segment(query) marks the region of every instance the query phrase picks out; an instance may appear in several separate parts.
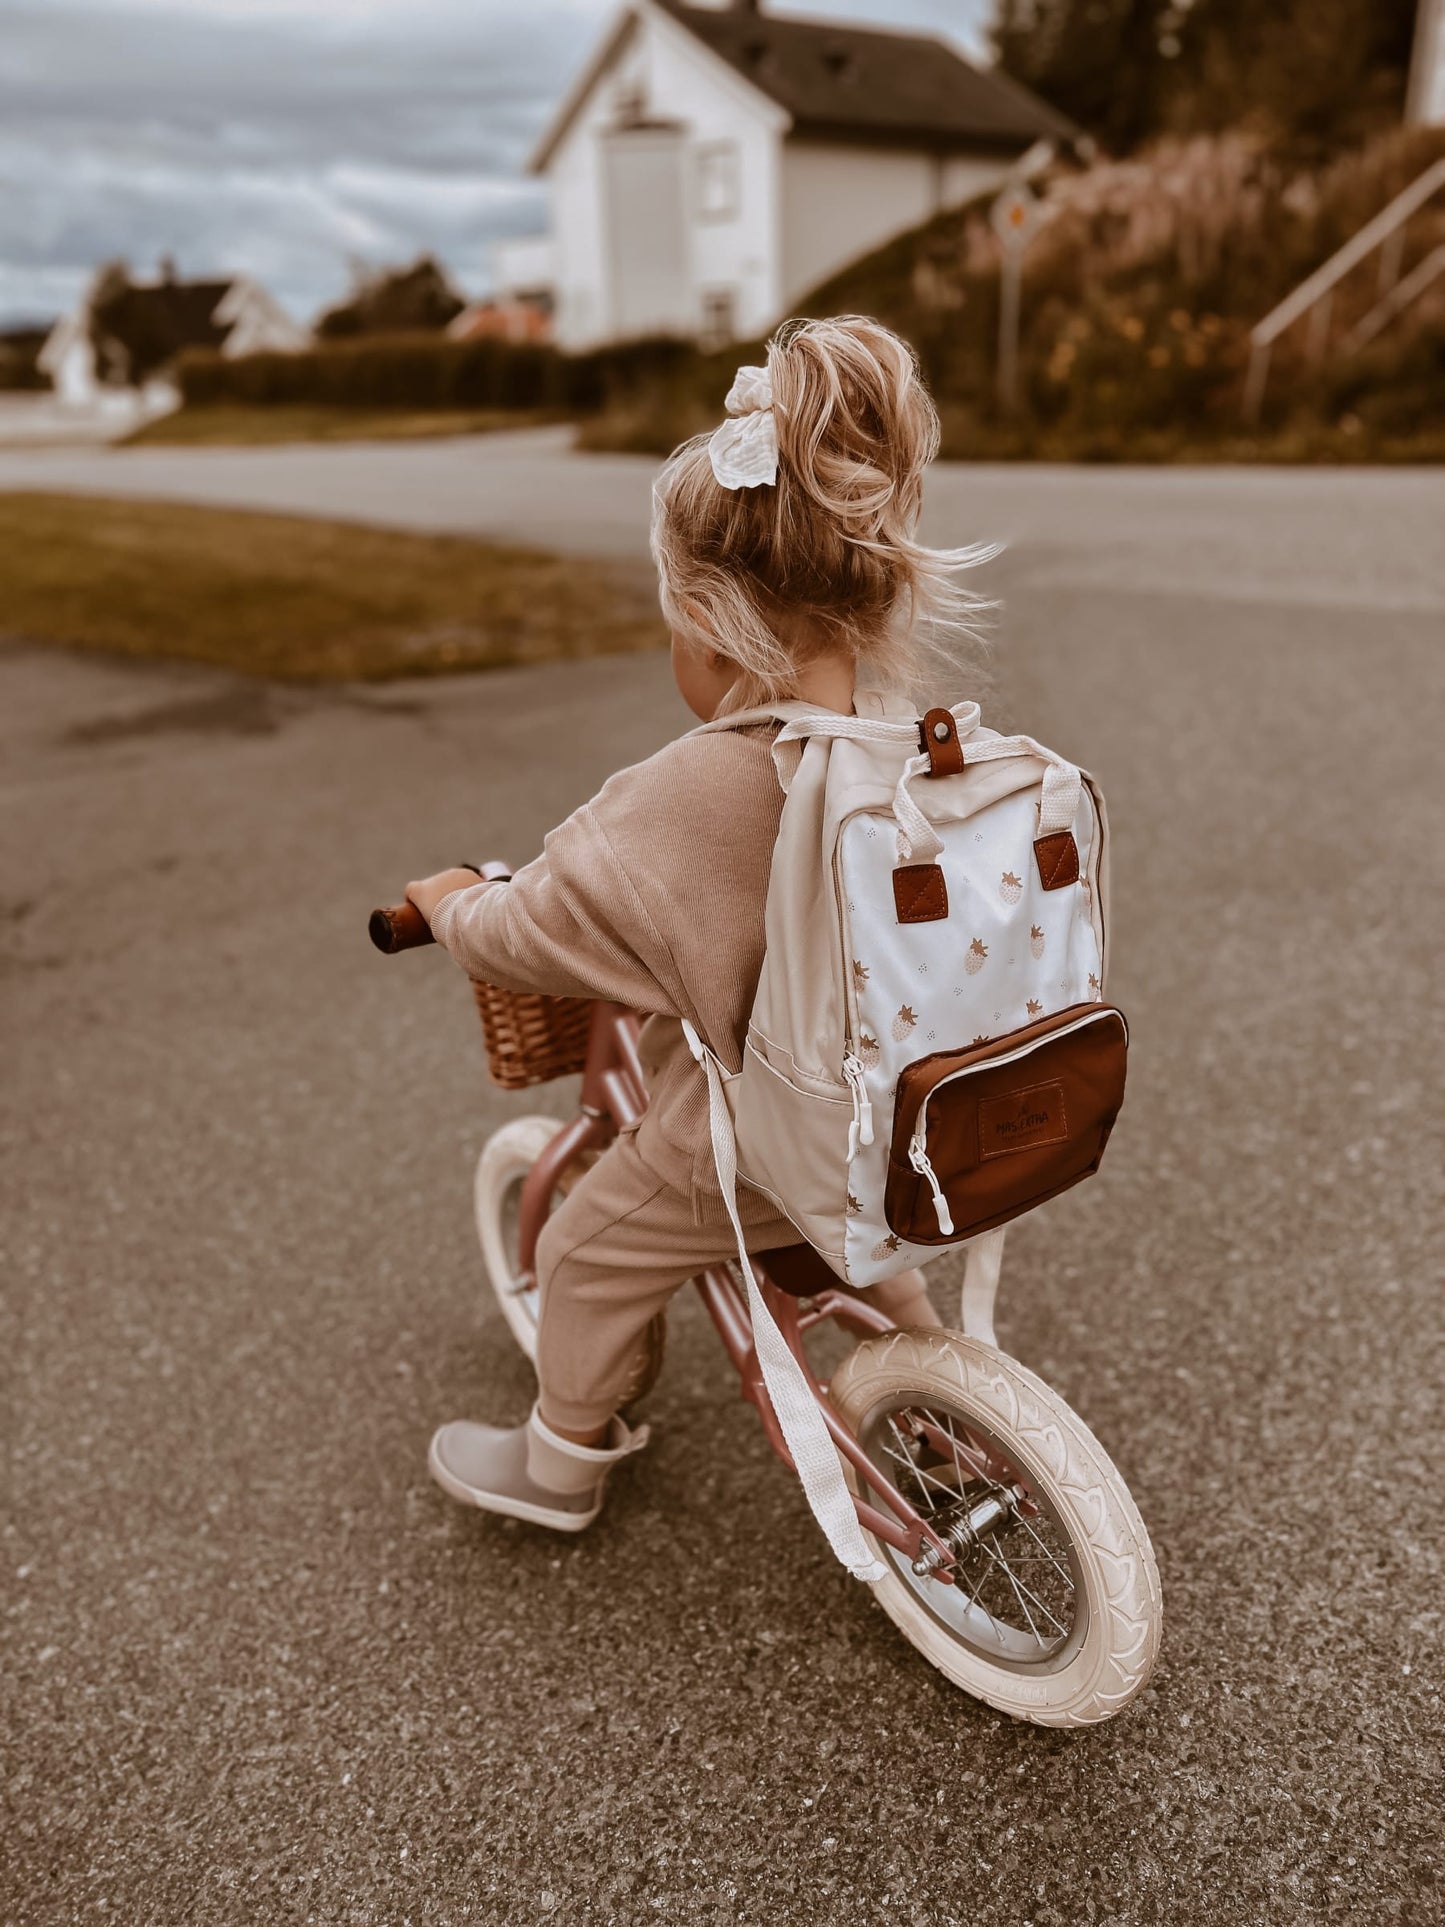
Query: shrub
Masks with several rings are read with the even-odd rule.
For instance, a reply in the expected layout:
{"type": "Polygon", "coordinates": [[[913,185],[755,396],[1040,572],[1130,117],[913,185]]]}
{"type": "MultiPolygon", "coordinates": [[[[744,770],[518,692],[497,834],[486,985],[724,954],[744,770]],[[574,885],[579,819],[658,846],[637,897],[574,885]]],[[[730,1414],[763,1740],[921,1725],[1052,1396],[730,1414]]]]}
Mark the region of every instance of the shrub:
{"type": "Polygon", "coordinates": [[[544,344],[516,343],[493,337],[456,342],[427,332],[363,337],[321,343],[302,353],[267,352],[231,358],[207,350],[182,355],[175,370],[183,400],[190,405],[237,403],[259,407],[301,404],[378,409],[562,410],[582,415],[666,388],[697,355],[688,344],[669,339],[631,343],[572,357],[544,344]]]}

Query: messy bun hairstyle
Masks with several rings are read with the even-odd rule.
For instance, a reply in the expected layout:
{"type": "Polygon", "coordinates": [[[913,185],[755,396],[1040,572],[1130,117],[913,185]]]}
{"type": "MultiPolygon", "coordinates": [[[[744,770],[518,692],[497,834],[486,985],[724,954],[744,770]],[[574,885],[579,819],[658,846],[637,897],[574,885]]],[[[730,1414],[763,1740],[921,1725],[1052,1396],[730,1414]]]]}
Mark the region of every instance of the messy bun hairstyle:
{"type": "Polygon", "coordinates": [[[706,434],[686,442],[673,453],[654,486],[652,541],[664,614],[683,641],[725,654],[741,671],[723,707],[725,712],[792,697],[799,671],[820,655],[842,653],[854,658],[861,683],[906,690],[950,660],[948,643],[975,634],[979,615],[991,605],[962,587],[957,574],[997,553],[991,546],[935,551],[916,541],[925,469],[938,450],[938,417],[907,344],[883,325],[862,316],[786,322],[766,347],[779,454],[777,482],[728,490],[715,479],[706,434]]]}

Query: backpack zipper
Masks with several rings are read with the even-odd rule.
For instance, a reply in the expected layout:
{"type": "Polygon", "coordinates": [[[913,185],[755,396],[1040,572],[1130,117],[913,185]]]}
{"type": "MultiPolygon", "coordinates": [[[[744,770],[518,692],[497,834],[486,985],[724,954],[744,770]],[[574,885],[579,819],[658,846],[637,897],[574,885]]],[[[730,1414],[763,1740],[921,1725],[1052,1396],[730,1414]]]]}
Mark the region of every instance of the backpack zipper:
{"type": "Polygon", "coordinates": [[[860,1146],[871,1146],[874,1141],[873,1108],[866,1089],[863,1064],[852,1051],[848,1050],[843,1059],[843,1074],[852,1094],[853,1104],[853,1118],[850,1125],[847,1162],[852,1163],[860,1146]]]}
{"type": "Polygon", "coordinates": [[[952,1235],[954,1227],[948,1206],[935,1172],[928,1157],[924,1135],[920,1129],[910,1140],[908,1154],[911,1167],[927,1181],[931,1191],[940,1235],[947,1237],[952,1235]]]}

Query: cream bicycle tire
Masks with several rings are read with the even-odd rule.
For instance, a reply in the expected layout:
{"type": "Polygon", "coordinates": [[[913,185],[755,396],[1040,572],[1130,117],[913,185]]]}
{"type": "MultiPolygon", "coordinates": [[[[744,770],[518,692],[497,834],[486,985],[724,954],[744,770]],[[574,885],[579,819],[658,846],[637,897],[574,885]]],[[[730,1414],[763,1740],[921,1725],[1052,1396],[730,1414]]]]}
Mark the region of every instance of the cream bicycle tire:
{"type": "Polygon", "coordinates": [[[506,1124],[489,1138],[478,1159],[474,1182],[474,1217],[483,1260],[496,1302],[522,1352],[532,1361],[536,1359],[538,1294],[535,1287],[519,1291],[517,1260],[513,1244],[515,1227],[509,1221],[516,1193],[533,1166],[555,1138],[560,1127],[556,1118],[530,1114],[506,1124]]]}
{"type": "Polygon", "coordinates": [[[1018,1655],[992,1658],[937,1611],[944,1590],[958,1597],[945,1603],[964,1625],[975,1612],[967,1587],[942,1588],[936,1580],[915,1576],[905,1556],[866,1534],[888,1572],[872,1587],[879,1604],[911,1644],[953,1683],[1002,1712],[1040,1725],[1073,1726],[1098,1722],[1119,1713],[1145,1686],[1157,1658],[1162,1624],[1162,1593],[1149,1535],[1124,1482],[1101,1445],[1063,1399],[1027,1369],[996,1349],[958,1333],[913,1330],[866,1339],[842,1363],[829,1386],[833,1408],[861,1441],[878,1432],[879,1415],[913,1410],[952,1411],[975,1436],[993,1441],[1072,1547],[1068,1556],[1075,1611],[1085,1611],[1053,1658],[1032,1665],[1018,1655]]]}

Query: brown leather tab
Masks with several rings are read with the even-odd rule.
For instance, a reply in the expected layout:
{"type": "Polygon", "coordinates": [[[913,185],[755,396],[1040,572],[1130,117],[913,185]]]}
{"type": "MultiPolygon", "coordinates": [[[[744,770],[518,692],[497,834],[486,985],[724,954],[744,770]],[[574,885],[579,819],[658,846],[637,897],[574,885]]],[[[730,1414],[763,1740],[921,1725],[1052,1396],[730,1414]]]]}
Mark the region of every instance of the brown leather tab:
{"type": "Polygon", "coordinates": [[[901,924],[945,919],[949,913],[946,882],[942,868],[936,864],[919,864],[894,869],[893,882],[897,919],[901,924]]]}
{"type": "Polygon", "coordinates": [[[1079,854],[1072,831],[1064,830],[1037,838],[1033,844],[1042,887],[1048,891],[1071,885],[1079,880],[1079,854]]]}
{"type": "Polygon", "coordinates": [[[935,777],[961,773],[965,766],[963,750],[958,736],[955,718],[946,707],[934,707],[926,712],[920,725],[920,740],[930,760],[929,775],[935,777]]]}

